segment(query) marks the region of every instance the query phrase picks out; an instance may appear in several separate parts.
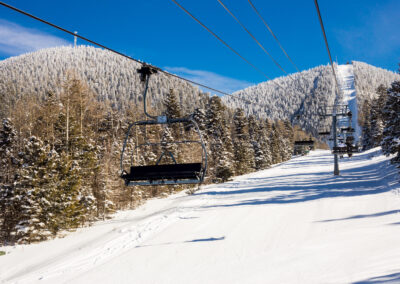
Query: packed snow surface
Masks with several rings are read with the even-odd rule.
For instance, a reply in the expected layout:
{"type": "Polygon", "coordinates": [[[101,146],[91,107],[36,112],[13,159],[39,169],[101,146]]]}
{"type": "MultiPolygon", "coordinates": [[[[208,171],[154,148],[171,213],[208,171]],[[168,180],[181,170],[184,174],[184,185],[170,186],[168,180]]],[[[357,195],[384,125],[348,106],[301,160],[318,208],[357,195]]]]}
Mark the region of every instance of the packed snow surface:
{"type": "Polygon", "coordinates": [[[0,258],[0,282],[5,283],[351,283],[355,282],[374,283],[387,281],[400,282],[400,201],[397,169],[377,149],[340,160],[341,176],[333,176],[332,155],[327,151],[316,151],[305,157],[298,157],[269,169],[238,177],[224,184],[207,186],[193,195],[181,193],[162,199],[152,200],[135,210],[120,212],[114,218],[77,231],[61,238],[37,244],[0,248],[8,253],[0,258]]]}
{"type": "MultiPolygon", "coordinates": [[[[348,64],[344,65],[337,65],[339,81],[341,92],[342,97],[341,104],[348,105],[349,109],[352,113],[352,122],[351,126],[355,131],[354,135],[355,141],[356,144],[360,139],[361,135],[361,128],[358,123],[358,114],[357,99],[354,79],[353,64],[348,64]]],[[[347,120],[348,119],[344,119],[345,123],[340,126],[348,127],[347,120]]],[[[339,117],[339,124],[341,120],[339,117]]]]}

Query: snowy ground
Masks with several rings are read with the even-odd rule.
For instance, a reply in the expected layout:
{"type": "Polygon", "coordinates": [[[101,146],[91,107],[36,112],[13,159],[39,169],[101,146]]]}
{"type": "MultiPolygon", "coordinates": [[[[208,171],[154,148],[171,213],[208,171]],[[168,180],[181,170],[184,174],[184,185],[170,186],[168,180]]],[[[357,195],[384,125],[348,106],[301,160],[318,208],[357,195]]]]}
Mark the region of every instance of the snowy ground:
{"type": "MultiPolygon", "coordinates": [[[[361,134],[361,128],[358,123],[357,116],[358,118],[358,113],[357,100],[354,80],[353,65],[351,64],[344,65],[337,65],[338,70],[338,74],[342,96],[341,104],[348,105],[351,112],[352,112],[353,116],[352,122],[352,126],[355,130],[354,136],[356,144],[360,140],[361,134]]],[[[344,119],[345,123],[344,127],[348,127],[347,120],[348,119],[344,119]]],[[[339,117],[339,124],[341,119],[339,117]]]]}
{"type": "Polygon", "coordinates": [[[70,234],[64,238],[33,245],[0,248],[8,253],[0,257],[0,282],[5,283],[354,283],[380,283],[385,281],[400,282],[400,188],[396,169],[376,149],[357,155],[351,159],[340,159],[341,175],[337,177],[332,175],[332,156],[326,151],[316,151],[305,157],[299,157],[270,169],[239,177],[228,183],[208,186],[191,196],[182,193],[163,199],[151,200],[137,210],[121,212],[112,219],[70,234]]]}

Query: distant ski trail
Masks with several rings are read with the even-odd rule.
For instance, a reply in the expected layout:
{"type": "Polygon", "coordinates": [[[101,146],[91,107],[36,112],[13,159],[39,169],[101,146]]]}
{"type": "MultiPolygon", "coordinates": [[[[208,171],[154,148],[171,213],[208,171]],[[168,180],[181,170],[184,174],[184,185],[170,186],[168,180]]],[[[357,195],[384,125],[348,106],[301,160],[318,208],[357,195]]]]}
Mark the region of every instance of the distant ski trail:
{"type": "Polygon", "coordinates": [[[266,170],[245,175],[223,184],[206,186],[194,195],[180,193],[164,199],[154,199],[135,210],[120,212],[113,219],[95,224],[91,227],[81,229],[63,238],[28,246],[7,247],[8,255],[0,257],[0,282],[5,283],[278,283],[348,283],[399,274],[400,250],[397,237],[400,233],[400,203],[397,169],[388,163],[388,158],[381,155],[375,149],[340,161],[341,176],[333,176],[332,155],[327,151],[314,151],[308,156],[295,158],[266,170]]]}
{"type": "Polygon", "coordinates": [[[352,113],[352,127],[355,131],[354,135],[356,144],[359,141],[361,136],[361,128],[358,123],[358,105],[354,78],[355,78],[353,70],[353,64],[347,64],[345,65],[337,65],[340,85],[343,97],[342,98],[342,103],[349,106],[349,108],[352,113]]]}

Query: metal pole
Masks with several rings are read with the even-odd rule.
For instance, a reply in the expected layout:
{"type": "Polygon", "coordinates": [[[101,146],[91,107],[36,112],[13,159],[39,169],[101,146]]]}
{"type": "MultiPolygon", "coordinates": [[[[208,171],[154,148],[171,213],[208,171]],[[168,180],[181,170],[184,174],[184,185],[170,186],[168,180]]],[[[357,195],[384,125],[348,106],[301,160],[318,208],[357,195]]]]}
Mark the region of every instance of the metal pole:
{"type": "Polygon", "coordinates": [[[77,44],[77,33],[79,32],[75,31],[74,34],[75,34],[74,39],[74,48],[76,48],[77,44]]]}
{"type": "MultiPolygon", "coordinates": [[[[332,125],[333,129],[334,144],[334,147],[337,147],[337,118],[335,110],[332,117],[333,117],[332,125]]],[[[334,175],[339,175],[339,168],[338,159],[338,155],[336,152],[334,155],[334,175]]]]}

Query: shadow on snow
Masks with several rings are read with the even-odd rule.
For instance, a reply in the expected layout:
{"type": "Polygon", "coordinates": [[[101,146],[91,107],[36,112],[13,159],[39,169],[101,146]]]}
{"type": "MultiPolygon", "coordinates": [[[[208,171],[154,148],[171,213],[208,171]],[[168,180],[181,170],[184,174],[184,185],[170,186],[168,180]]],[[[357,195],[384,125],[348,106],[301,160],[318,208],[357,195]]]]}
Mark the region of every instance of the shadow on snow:
{"type": "MultiPolygon", "coordinates": [[[[396,178],[397,172],[395,167],[389,165],[386,159],[366,165],[342,170],[340,176],[333,176],[331,172],[326,171],[307,173],[298,173],[287,175],[280,175],[272,177],[250,177],[246,179],[221,185],[221,187],[228,187],[228,190],[210,191],[201,192],[194,195],[211,195],[228,197],[242,195],[248,197],[255,193],[266,192],[264,193],[275,192],[280,194],[269,197],[243,200],[234,203],[220,204],[202,207],[204,208],[241,206],[252,205],[277,204],[286,204],[309,201],[325,198],[344,197],[351,197],[355,196],[377,194],[389,191],[393,188],[392,185],[396,183],[396,178]]],[[[283,166],[287,168],[289,167],[296,168],[301,167],[300,163],[294,161],[290,161],[283,166]]],[[[360,160],[365,159],[365,155],[372,157],[375,152],[354,157],[353,160],[360,160]]],[[[317,158],[311,157],[307,163],[310,167],[309,161],[316,162],[317,158]]],[[[362,218],[362,216],[356,216],[348,218],[362,218]]],[[[380,214],[393,214],[385,212],[380,214]]],[[[324,156],[320,157],[323,161],[324,156]]]]}
{"type": "Polygon", "coordinates": [[[378,283],[400,283],[400,273],[393,273],[391,274],[386,275],[370,278],[362,281],[354,282],[352,283],[354,284],[359,284],[378,283]]]}
{"type": "MultiPolygon", "coordinates": [[[[318,222],[325,222],[342,221],[356,219],[368,218],[375,217],[379,217],[393,214],[397,214],[400,213],[400,210],[390,210],[392,211],[388,211],[371,214],[357,215],[352,216],[344,218],[332,219],[317,221],[318,222]]],[[[400,223],[393,223],[390,225],[400,224],[400,223]]]]}

